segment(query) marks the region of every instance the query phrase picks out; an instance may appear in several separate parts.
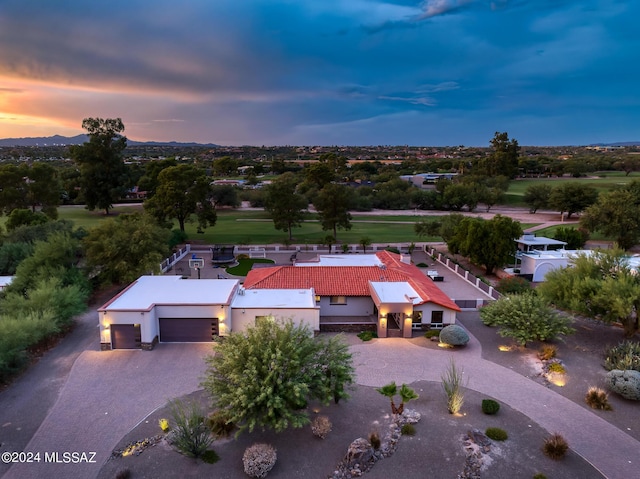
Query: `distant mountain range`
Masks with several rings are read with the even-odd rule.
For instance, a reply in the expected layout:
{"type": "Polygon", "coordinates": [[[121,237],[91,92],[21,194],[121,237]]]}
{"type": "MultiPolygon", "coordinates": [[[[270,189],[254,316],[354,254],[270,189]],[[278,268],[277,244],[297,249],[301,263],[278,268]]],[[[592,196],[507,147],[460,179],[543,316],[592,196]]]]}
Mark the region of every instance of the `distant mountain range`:
{"type": "MultiPolygon", "coordinates": [[[[71,137],[57,135],[46,137],[12,138],[0,139],[0,147],[9,147],[24,146],[28,147],[41,146],[54,146],[77,145],[82,144],[88,140],[88,136],[83,134],[71,137]]],[[[205,144],[192,142],[186,143],[171,141],[173,142],[155,142],[157,141],[141,142],[135,141],[128,139],[126,143],[130,146],[157,146],[180,147],[193,147],[197,146],[208,147],[215,147],[219,145],[209,143],[205,144]]]]}
{"type": "MultiPolygon", "coordinates": [[[[77,145],[82,144],[88,140],[86,133],[72,137],[68,137],[57,135],[45,137],[12,138],[0,139],[0,147],[15,147],[54,146],[77,145]]],[[[127,142],[129,146],[156,146],[179,147],[219,147],[220,145],[210,143],[182,142],[160,142],[156,141],[140,142],[129,139],[127,142]]],[[[601,143],[595,143],[585,146],[599,146],[603,147],[626,146],[640,146],[640,141],[629,141],[627,142],[601,143]]]]}

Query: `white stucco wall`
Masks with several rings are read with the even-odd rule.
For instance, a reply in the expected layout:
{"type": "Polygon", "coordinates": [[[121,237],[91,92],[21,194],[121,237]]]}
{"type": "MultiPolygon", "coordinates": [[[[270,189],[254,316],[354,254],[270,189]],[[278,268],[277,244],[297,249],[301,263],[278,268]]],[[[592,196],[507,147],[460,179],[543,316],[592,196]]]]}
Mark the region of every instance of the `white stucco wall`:
{"type": "Polygon", "coordinates": [[[272,316],[279,319],[291,319],[297,325],[304,323],[313,331],[319,331],[319,322],[320,310],[317,308],[293,309],[254,308],[245,308],[244,310],[239,308],[233,308],[231,315],[231,321],[230,326],[232,332],[240,332],[244,331],[249,327],[255,325],[255,318],[259,316],[272,316]]]}
{"type": "Polygon", "coordinates": [[[351,296],[347,296],[347,305],[334,305],[330,304],[330,297],[326,296],[322,296],[319,303],[320,309],[320,314],[323,316],[365,316],[373,314],[374,306],[373,300],[369,297],[351,296]]]}
{"type": "Polygon", "coordinates": [[[436,304],[432,303],[426,303],[421,305],[417,305],[414,307],[414,311],[422,311],[422,324],[431,324],[431,316],[433,311],[443,311],[443,325],[454,324],[456,321],[456,311],[448,309],[436,304]]]}

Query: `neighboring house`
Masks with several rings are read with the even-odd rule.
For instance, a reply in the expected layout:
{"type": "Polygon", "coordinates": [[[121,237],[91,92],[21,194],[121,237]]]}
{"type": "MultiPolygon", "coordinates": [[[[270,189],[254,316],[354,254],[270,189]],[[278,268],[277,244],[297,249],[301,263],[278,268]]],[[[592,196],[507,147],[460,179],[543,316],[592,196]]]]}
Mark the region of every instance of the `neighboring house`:
{"type": "Polygon", "coordinates": [[[11,283],[13,279],[13,276],[0,276],[0,291],[1,291],[11,283]]]}
{"type": "Polygon", "coordinates": [[[439,328],[455,323],[456,312],[460,311],[459,307],[426,276],[404,256],[385,251],[374,254],[354,255],[326,255],[313,262],[298,262],[293,266],[280,266],[256,269],[249,272],[244,284],[246,290],[261,289],[283,289],[314,288],[320,311],[320,331],[373,329],[382,338],[389,336],[411,337],[413,329],[424,329],[439,328]]]}
{"type": "Polygon", "coordinates": [[[540,251],[556,250],[564,248],[568,244],[565,242],[545,237],[539,237],[532,233],[526,233],[516,240],[517,245],[517,249],[519,252],[540,251]]]}
{"type": "Polygon", "coordinates": [[[184,279],[180,276],[142,276],[99,309],[99,318],[101,349],[151,349],[159,342],[212,342],[219,336],[224,336],[233,331],[243,331],[261,317],[283,317],[298,323],[305,323],[314,331],[319,331],[319,310],[315,303],[315,292],[311,289],[283,292],[266,290],[251,292],[245,291],[240,285],[238,280],[224,279],[206,279],[196,280],[184,279]]]}

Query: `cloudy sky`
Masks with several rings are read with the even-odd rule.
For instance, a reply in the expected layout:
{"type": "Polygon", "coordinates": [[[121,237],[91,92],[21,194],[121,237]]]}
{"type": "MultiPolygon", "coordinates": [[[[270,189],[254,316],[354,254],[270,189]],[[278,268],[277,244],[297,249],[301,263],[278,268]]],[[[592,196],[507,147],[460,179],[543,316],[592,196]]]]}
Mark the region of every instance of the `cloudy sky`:
{"type": "Polygon", "coordinates": [[[0,0],[0,138],[80,134],[83,117],[123,118],[129,139],[210,142],[226,145],[488,145],[495,131],[506,131],[522,145],[557,145],[640,140],[640,2],[636,0],[274,0],[0,0]]]}

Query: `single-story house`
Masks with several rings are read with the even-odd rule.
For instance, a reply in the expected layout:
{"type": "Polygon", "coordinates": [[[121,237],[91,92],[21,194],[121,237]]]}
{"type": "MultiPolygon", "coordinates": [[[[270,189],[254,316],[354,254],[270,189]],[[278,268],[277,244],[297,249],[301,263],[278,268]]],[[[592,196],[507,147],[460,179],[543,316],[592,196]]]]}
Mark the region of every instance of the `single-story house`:
{"type": "Polygon", "coordinates": [[[241,287],[239,281],[234,279],[184,279],[180,276],[142,276],[113,298],[99,309],[99,320],[101,349],[151,349],[159,342],[212,342],[219,336],[224,336],[233,331],[242,331],[261,317],[280,317],[307,324],[312,331],[319,331],[319,310],[315,302],[315,292],[311,289],[301,289],[287,292],[267,290],[247,292],[241,287]]]}
{"type": "Polygon", "coordinates": [[[257,289],[284,289],[313,288],[320,311],[320,331],[373,329],[382,338],[389,336],[411,337],[413,329],[441,328],[454,323],[459,307],[415,266],[411,264],[409,258],[385,250],[374,254],[354,255],[325,255],[312,262],[298,262],[293,266],[280,266],[250,270],[243,286],[247,291],[257,289]]]}

